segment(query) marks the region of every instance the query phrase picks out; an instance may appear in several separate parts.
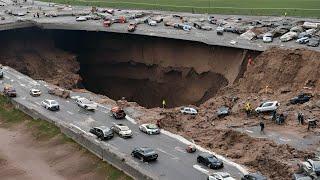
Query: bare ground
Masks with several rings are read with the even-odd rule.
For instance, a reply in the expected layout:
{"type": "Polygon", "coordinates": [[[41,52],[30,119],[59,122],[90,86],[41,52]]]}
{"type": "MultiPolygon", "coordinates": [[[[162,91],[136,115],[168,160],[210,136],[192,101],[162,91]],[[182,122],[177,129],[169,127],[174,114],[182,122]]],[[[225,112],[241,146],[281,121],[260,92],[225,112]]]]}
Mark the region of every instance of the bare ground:
{"type": "Polygon", "coordinates": [[[72,142],[66,141],[62,135],[58,135],[48,140],[37,140],[25,123],[24,123],[9,129],[5,128],[0,128],[0,176],[2,180],[26,180],[30,179],[64,180],[66,179],[71,180],[75,179],[79,180],[106,179],[130,179],[118,170],[103,162],[78,145],[72,142]]]}

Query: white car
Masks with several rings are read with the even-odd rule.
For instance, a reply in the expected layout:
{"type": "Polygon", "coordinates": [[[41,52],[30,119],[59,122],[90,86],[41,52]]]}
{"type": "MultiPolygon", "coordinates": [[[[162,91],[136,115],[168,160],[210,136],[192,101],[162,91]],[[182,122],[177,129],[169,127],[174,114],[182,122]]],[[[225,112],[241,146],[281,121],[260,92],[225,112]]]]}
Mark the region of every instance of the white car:
{"type": "Polygon", "coordinates": [[[86,16],[78,16],[80,17],[76,17],[76,21],[87,21],[88,19],[88,17],[86,16]]]}
{"type": "Polygon", "coordinates": [[[254,110],[258,113],[264,112],[268,112],[277,110],[280,105],[278,102],[279,101],[269,101],[262,103],[262,104],[254,110]]]}
{"type": "Polygon", "coordinates": [[[38,89],[30,89],[30,95],[34,97],[36,97],[41,95],[41,91],[38,89]]]}
{"type": "Polygon", "coordinates": [[[139,126],[140,131],[144,132],[145,133],[150,135],[155,134],[160,134],[160,130],[158,126],[155,124],[143,124],[139,126]]]}
{"type": "Polygon", "coordinates": [[[93,111],[97,109],[97,104],[94,102],[87,99],[83,97],[78,97],[80,98],[76,98],[76,102],[78,106],[90,111],[93,111]]]}
{"type": "Polygon", "coordinates": [[[151,19],[148,19],[148,25],[152,26],[156,26],[157,24],[157,22],[151,19]]]}
{"type": "Polygon", "coordinates": [[[269,43],[273,41],[273,35],[271,33],[267,33],[263,35],[263,42],[265,43],[269,43]]]}
{"type": "Polygon", "coordinates": [[[132,137],[133,133],[132,132],[129,128],[129,127],[123,124],[115,124],[110,128],[121,137],[123,138],[127,138],[132,137]]]}
{"type": "Polygon", "coordinates": [[[208,176],[207,180],[235,180],[229,173],[223,172],[217,172],[215,173],[214,173],[208,176]]]}
{"type": "Polygon", "coordinates": [[[54,100],[46,99],[45,100],[41,102],[41,105],[45,108],[52,111],[58,111],[60,109],[59,106],[58,102],[54,100]]]}
{"type": "Polygon", "coordinates": [[[180,112],[183,114],[187,114],[196,115],[197,114],[197,110],[193,108],[189,107],[184,107],[180,109],[180,112]]]}

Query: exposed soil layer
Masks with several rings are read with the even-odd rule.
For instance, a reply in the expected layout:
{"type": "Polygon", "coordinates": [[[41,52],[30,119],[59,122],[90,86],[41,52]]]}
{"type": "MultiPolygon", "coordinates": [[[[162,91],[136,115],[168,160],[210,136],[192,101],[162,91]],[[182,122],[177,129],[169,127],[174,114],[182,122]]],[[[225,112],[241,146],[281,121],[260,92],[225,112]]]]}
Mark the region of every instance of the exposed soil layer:
{"type": "Polygon", "coordinates": [[[192,104],[199,105],[216,94],[219,89],[233,83],[237,78],[241,77],[245,69],[246,60],[250,53],[253,57],[257,53],[239,49],[210,46],[200,43],[185,41],[161,38],[122,34],[97,32],[54,30],[42,30],[34,28],[0,32],[2,43],[0,51],[0,63],[10,66],[36,79],[41,79],[66,88],[85,88],[96,93],[100,93],[117,100],[123,97],[130,101],[134,101],[145,107],[160,107],[163,99],[167,101],[167,107],[174,107],[179,105],[192,104]]]}
{"type": "MultiPolygon", "coordinates": [[[[298,137],[303,140],[306,136],[316,136],[320,133],[318,128],[307,131],[307,125],[298,125],[297,120],[297,112],[303,112],[306,118],[319,117],[320,113],[319,78],[320,53],[303,49],[283,49],[273,48],[264,52],[255,58],[253,65],[248,65],[247,69],[243,77],[232,85],[221,89],[214,97],[203,103],[197,108],[199,112],[197,116],[190,116],[179,114],[179,108],[162,110],[158,108],[147,110],[139,107],[135,107],[145,112],[136,117],[140,119],[140,123],[160,120],[162,127],[176,133],[194,140],[198,144],[202,145],[214,151],[227,156],[235,161],[248,167],[253,171],[259,171],[273,179],[285,180],[290,178],[295,169],[297,161],[302,160],[306,157],[311,155],[309,150],[300,151],[289,145],[280,145],[275,143],[270,140],[253,138],[245,134],[233,130],[233,128],[255,126],[262,121],[266,124],[266,132],[270,133],[274,132],[279,134],[283,133],[292,134],[291,138],[298,137]],[[244,110],[244,106],[246,102],[250,102],[255,109],[261,102],[267,100],[278,100],[281,105],[277,113],[284,113],[287,118],[284,125],[278,125],[271,121],[269,114],[257,116],[246,117],[244,110]],[[288,104],[288,100],[301,92],[309,93],[313,95],[312,99],[307,103],[300,105],[292,105],[288,104]],[[224,105],[230,107],[231,115],[223,118],[217,118],[216,109],[224,105]]],[[[312,144],[302,149],[313,149],[319,147],[318,143],[312,144]]]]}

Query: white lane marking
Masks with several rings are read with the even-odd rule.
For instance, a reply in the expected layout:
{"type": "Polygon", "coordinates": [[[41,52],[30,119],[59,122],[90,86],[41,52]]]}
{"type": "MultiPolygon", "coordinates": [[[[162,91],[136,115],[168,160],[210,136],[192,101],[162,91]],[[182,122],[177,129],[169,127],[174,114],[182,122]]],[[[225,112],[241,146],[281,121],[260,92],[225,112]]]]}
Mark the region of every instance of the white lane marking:
{"type": "Polygon", "coordinates": [[[100,111],[107,114],[110,112],[104,111],[100,111]]]}
{"type": "Polygon", "coordinates": [[[67,103],[71,102],[67,100],[66,100],[67,103]]]}
{"type": "Polygon", "coordinates": [[[25,97],[20,98],[23,100],[24,100],[27,98],[25,97]]]}
{"type": "Polygon", "coordinates": [[[103,144],[112,148],[115,150],[118,150],[118,148],[111,144],[106,142],[102,142],[103,144]]]}
{"type": "Polygon", "coordinates": [[[162,133],[170,137],[178,140],[183,143],[188,145],[192,144],[196,146],[197,149],[203,152],[205,152],[210,153],[214,155],[223,161],[231,165],[232,166],[236,167],[242,174],[248,174],[248,173],[247,169],[241,166],[241,165],[234,162],[226,158],[225,157],[210,151],[204,148],[189,141],[183,137],[179,135],[174,134],[168,131],[161,129],[161,133],[162,133]]]}
{"type": "Polygon", "coordinates": [[[38,105],[40,105],[42,104],[38,102],[34,102],[38,105]]]}
{"type": "Polygon", "coordinates": [[[291,139],[285,138],[279,138],[280,141],[285,141],[286,142],[291,141],[291,139]]]}
{"type": "Polygon", "coordinates": [[[9,81],[14,82],[14,80],[12,79],[9,81]]]}
{"type": "Polygon", "coordinates": [[[102,142],[96,139],[93,139],[95,140],[95,142],[100,143],[102,142]]]}
{"type": "Polygon", "coordinates": [[[197,165],[193,165],[193,169],[194,168],[198,170],[203,173],[208,174],[209,172],[209,171],[203,168],[199,165],[195,164],[197,165]]]}
{"type": "Polygon", "coordinates": [[[179,159],[179,158],[163,150],[159,148],[157,148],[157,150],[169,156],[173,159],[179,159]]]}
{"type": "Polygon", "coordinates": [[[246,130],[246,132],[251,133],[252,133],[254,132],[250,130],[246,130]]]}
{"type": "Polygon", "coordinates": [[[130,117],[127,115],[124,117],[129,121],[134,124],[137,124],[134,119],[130,117]]]}
{"type": "Polygon", "coordinates": [[[105,109],[110,111],[112,109],[110,108],[109,108],[103,105],[97,103],[97,106],[105,109]]]}
{"type": "Polygon", "coordinates": [[[6,79],[10,79],[10,77],[6,76],[3,77],[6,79]]]}
{"type": "Polygon", "coordinates": [[[65,111],[71,115],[75,114],[69,111],[65,111]]]}
{"type": "Polygon", "coordinates": [[[21,83],[20,86],[25,87],[26,87],[26,85],[21,83]]]}

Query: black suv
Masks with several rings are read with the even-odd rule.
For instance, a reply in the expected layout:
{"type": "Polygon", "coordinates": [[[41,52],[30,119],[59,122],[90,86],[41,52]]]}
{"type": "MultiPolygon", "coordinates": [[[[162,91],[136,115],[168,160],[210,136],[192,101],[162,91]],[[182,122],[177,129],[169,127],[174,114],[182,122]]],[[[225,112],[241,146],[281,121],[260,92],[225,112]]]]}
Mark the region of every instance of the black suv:
{"type": "Polygon", "coordinates": [[[158,154],[151,148],[145,147],[138,147],[134,149],[133,150],[131,154],[131,156],[139,159],[143,161],[153,161],[157,159],[158,158],[158,154]]]}
{"type": "Polygon", "coordinates": [[[93,127],[92,130],[91,128],[89,132],[95,135],[100,139],[103,140],[107,140],[113,138],[114,134],[113,130],[108,127],[104,126],[99,126],[101,127],[93,127]]]}
{"type": "Polygon", "coordinates": [[[219,169],[224,167],[223,162],[220,160],[215,156],[211,154],[207,153],[203,153],[199,155],[198,154],[197,161],[197,162],[202,164],[210,168],[211,169],[219,169]]]}
{"type": "Polygon", "coordinates": [[[290,103],[293,104],[302,104],[309,101],[311,98],[311,96],[304,93],[300,94],[297,96],[291,99],[290,98],[290,103]]]}

